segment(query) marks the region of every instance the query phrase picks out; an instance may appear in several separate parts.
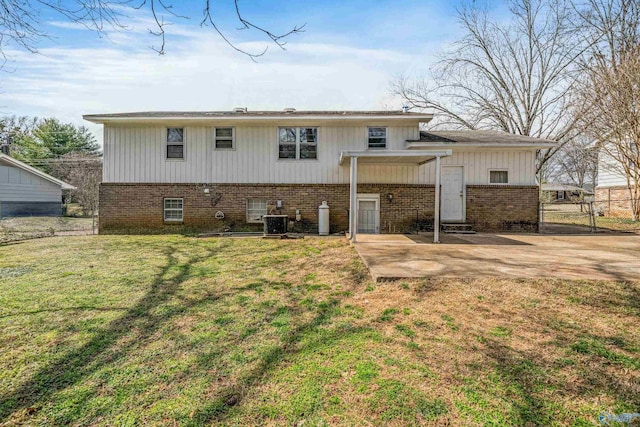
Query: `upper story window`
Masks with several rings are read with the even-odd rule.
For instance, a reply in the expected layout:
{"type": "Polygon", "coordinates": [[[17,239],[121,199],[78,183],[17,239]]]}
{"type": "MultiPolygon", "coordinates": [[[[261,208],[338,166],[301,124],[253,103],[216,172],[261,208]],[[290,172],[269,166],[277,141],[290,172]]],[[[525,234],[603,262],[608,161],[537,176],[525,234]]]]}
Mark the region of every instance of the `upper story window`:
{"type": "Polygon", "coordinates": [[[215,137],[215,149],[235,149],[235,129],[231,127],[220,127],[214,129],[215,137]]]}
{"type": "Polygon", "coordinates": [[[167,128],[166,153],[166,159],[184,159],[184,128],[167,128]]]}
{"type": "Polygon", "coordinates": [[[508,182],[508,171],[506,170],[490,170],[489,175],[489,183],[492,184],[507,184],[508,182]]]}
{"type": "Polygon", "coordinates": [[[318,128],[302,127],[304,128],[279,128],[279,153],[278,157],[281,159],[317,159],[318,128]]]}
{"type": "Polygon", "coordinates": [[[368,148],[378,149],[382,149],[386,148],[387,142],[387,127],[368,127],[368,148]]]}

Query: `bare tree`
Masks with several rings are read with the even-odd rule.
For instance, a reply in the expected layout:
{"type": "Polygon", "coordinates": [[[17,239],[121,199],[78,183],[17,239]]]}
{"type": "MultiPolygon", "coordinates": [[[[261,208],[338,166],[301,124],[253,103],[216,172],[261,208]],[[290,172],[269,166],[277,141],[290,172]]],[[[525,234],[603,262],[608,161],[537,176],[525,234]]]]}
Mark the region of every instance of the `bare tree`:
{"type": "Polygon", "coordinates": [[[570,183],[582,188],[588,186],[594,188],[597,175],[598,157],[598,148],[592,138],[581,136],[575,138],[563,145],[561,149],[550,159],[549,166],[553,170],[552,175],[555,179],[564,183],[570,183]]]}
{"type": "MultiPolygon", "coordinates": [[[[71,22],[79,24],[102,35],[111,29],[126,30],[126,23],[129,17],[127,13],[137,10],[147,11],[154,24],[149,30],[151,34],[160,38],[159,46],[153,48],[160,54],[165,54],[166,31],[172,20],[191,18],[179,13],[173,5],[165,0],[0,0],[0,56],[6,60],[5,49],[8,44],[14,44],[32,52],[36,52],[39,40],[49,37],[42,22],[42,14],[52,13],[71,22]]],[[[287,36],[303,31],[304,25],[297,25],[279,35],[266,28],[258,25],[244,16],[240,8],[238,0],[234,0],[235,16],[240,30],[252,30],[265,36],[277,46],[284,50],[287,36]]],[[[254,59],[265,54],[268,46],[257,52],[250,52],[239,47],[222,31],[213,11],[212,0],[200,0],[202,4],[202,14],[199,19],[201,26],[211,26],[218,35],[232,48],[254,59]]]]}
{"type": "Polygon", "coordinates": [[[583,78],[580,86],[581,104],[585,106],[581,124],[597,141],[604,159],[603,166],[626,177],[630,200],[632,219],[640,220],[640,8],[640,4],[635,0],[588,0],[577,6],[584,29],[593,40],[587,55],[582,58],[583,78]]]}
{"type": "Polygon", "coordinates": [[[76,187],[76,189],[71,191],[70,198],[81,206],[84,215],[90,215],[94,220],[94,230],[95,228],[95,216],[98,210],[99,194],[99,185],[102,180],[102,161],[100,157],[96,155],[79,152],[73,152],[65,155],[59,159],[52,163],[52,174],[76,187]]]}
{"type": "MultiPolygon", "coordinates": [[[[579,40],[579,30],[572,24],[572,5],[564,0],[508,0],[510,19],[508,23],[493,19],[490,14],[475,2],[465,4],[457,13],[465,34],[443,58],[427,78],[410,79],[403,75],[392,83],[392,90],[401,96],[410,107],[435,110],[441,118],[438,124],[470,129],[495,129],[510,133],[567,142],[576,135],[576,119],[566,113],[571,102],[576,60],[585,50],[579,40]]],[[[558,149],[554,148],[540,153],[538,165],[538,173],[558,149]]]]}

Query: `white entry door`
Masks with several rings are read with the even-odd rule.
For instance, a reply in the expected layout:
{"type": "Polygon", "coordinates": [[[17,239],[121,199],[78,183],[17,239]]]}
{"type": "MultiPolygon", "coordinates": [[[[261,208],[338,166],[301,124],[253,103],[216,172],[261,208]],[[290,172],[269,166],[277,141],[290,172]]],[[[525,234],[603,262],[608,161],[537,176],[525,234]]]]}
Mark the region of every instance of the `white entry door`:
{"type": "Polygon", "coordinates": [[[374,234],[379,233],[379,195],[373,197],[369,196],[362,196],[358,195],[357,202],[357,233],[374,234]]]}
{"type": "Polygon", "coordinates": [[[464,207],[465,203],[464,196],[464,170],[462,166],[443,166],[441,172],[442,191],[441,198],[441,221],[465,221],[465,212],[464,207]]]}

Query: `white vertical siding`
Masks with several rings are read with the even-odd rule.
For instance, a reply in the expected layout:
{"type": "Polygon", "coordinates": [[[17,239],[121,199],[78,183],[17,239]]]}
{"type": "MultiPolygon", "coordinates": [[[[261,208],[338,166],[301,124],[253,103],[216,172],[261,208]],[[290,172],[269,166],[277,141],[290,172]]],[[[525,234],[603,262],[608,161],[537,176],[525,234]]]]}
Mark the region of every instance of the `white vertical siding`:
{"type": "MultiPolygon", "coordinates": [[[[449,165],[464,166],[465,179],[466,185],[484,185],[489,184],[489,171],[493,169],[504,170],[508,170],[509,184],[516,185],[536,185],[535,168],[535,150],[505,151],[483,151],[455,151],[452,156],[446,157],[442,159],[442,165],[445,166],[449,165]]],[[[425,166],[422,182],[430,184],[435,184],[435,164],[430,163],[425,166]]]]}
{"type": "Polygon", "coordinates": [[[597,187],[627,186],[627,181],[625,175],[622,170],[622,166],[611,156],[603,150],[600,149],[598,157],[598,166],[597,187]]]}
{"type": "MultiPolygon", "coordinates": [[[[318,131],[318,160],[278,160],[278,126],[235,126],[235,150],[215,150],[213,127],[185,127],[185,160],[165,160],[166,127],[121,127],[105,126],[103,182],[224,183],[349,183],[349,165],[338,165],[340,152],[344,150],[363,150],[367,148],[367,126],[319,126],[318,131]]],[[[468,151],[455,152],[453,156],[443,159],[443,165],[464,165],[467,184],[488,184],[489,169],[508,169],[510,184],[535,185],[535,151],[468,151]]],[[[434,165],[376,165],[362,163],[359,168],[359,181],[363,183],[386,183],[431,184],[435,182],[434,165]]],[[[418,126],[387,127],[387,145],[390,150],[406,149],[405,140],[418,138],[418,126]]]]}

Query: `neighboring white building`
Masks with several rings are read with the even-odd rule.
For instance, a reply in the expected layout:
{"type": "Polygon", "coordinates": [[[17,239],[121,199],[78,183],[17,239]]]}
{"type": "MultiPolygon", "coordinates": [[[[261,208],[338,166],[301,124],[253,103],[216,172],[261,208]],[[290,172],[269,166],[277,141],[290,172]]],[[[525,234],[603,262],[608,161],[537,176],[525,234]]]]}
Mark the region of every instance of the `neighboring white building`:
{"type": "Polygon", "coordinates": [[[76,188],[68,184],[7,155],[0,153],[0,218],[18,216],[58,216],[62,214],[62,190],[70,190],[76,188]]]}
{"type": "Polygon", "coordinates": [[[87,121],[104,124],[104,168],[100,202],[100,229],[104,232],[121,228],[135,229],[185,227],[214,230],[255,228],[265,213],[288,214],[294,228],[309,231],[317,230],[318,207],[323,200],[329,202],[332,233],[354,228],[362,232],[406,232],[434,221],[437,213],[443,221],[469,223],[479,230],[531,230],[537,228],[538,196],[535,162],[537,150],[554,146],[555,142],[488,131],[420,131],[421,126],[433,119],[431,114],[382,111],[249,111],[237,109],[232,112],[157,112],[85,115],[87,121]],[[436,210],[436,183],[441,180],[441,208],[436,210]]]}
{"type": "Polygon", "coordinates": [[[595,191],[595,198],[596,204],[599,209],[604,215],[609,216],[628,218],[632,218],[631,199],[632,196],[629,190],[629,184],[622,164],[603,149],[598,152],[598,168],[597,183],[595,191]]]}

